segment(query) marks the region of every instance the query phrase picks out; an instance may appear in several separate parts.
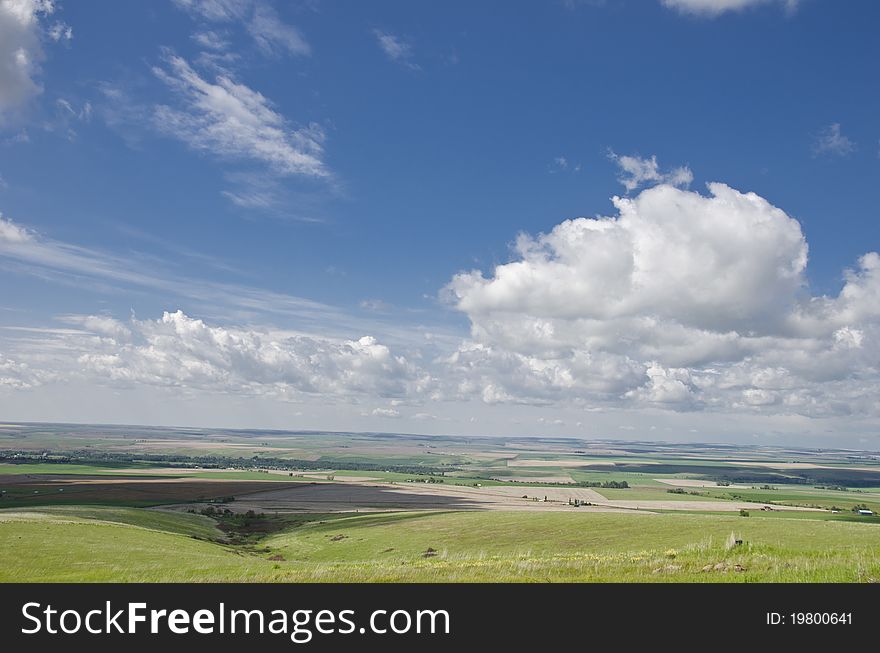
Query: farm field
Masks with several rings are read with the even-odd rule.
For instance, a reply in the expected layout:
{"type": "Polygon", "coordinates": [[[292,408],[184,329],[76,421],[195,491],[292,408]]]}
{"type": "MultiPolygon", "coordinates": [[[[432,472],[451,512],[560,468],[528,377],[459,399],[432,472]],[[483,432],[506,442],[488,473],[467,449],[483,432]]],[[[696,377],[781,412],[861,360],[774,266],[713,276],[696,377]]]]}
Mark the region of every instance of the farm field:
{"type": "Polygon", "coordinates": [[[137,427],[27,424],[0,427],[0,581],[169,582],[173,581],[514,582],[874,582],[880,577],[880,455],[870,452],[683,445],[549,439],[463,438],[376,434],[167,430],[137,427]]]}

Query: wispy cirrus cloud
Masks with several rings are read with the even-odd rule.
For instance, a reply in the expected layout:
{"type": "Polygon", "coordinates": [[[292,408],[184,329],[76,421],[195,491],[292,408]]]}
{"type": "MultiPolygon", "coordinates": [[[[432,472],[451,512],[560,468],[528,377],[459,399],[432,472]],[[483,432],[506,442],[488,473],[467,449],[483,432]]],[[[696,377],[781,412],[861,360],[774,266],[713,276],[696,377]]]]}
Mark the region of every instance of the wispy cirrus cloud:
{"type": "Polygon", "coordinates": [[[413,49],[411,43],[396,35],[375,28],[373,32],[380,48],[389,60],[404,66],[412,70],[421,70],[420,66],[412,60],[413,56],[413,49]]]}
{"type": "MultiPolygon", "coordinates": [[[[173,0],[175,5],[189,13],[196,18],[209,23],[236,25],[241,24],[263,54],[275,57],[287,54],[297,56],[307,56],[311,54],[311,47],[302,34],[296,27],[283,21],[274,7],[268,2],[257,0],[173,0]]],[[[228,46],[227,40],[214,38],[218,34],[210,30],[203,30],[195,35],[197,42],[204,42],[204,46],[215,50],[224,49],[228,46]]]]}
{"type": "Polygon", "coordinates": [[[279,56],[286,54],[306,56],[311,54],[311,47],[297,28],[284,23],[279,17],[277,11],[270,5],[263,3],[257,3],[254,8],[253,16],[247,26],[247,30],[260,50],[265,54],[271,56],[279,56]]]}
{"type": "Polygon", "coordinates": [[[188,61],[166,49],[164,56],[165,66],[155,66],[152,72],[172,90],[175,104],[158,104],[154,110],[154,124],[157,130],[182,141],[194,149],[226,158],[262,163],[278,175],[326,178],[331,174],[323,162],[325,133],[319,124],[312,123],[304,127],[294,128],[285,117],[275,110],[268,99],[259,92],[225,74],[220,74],[212,81],[199,74],[188,61]]]}
{"type": "Polygon", "coordinates": [[[707,17],[715,17],[730,12],[740,11],[761,5],[770,4],[782,5],[789,12],[795,11],[800,3],[800,0],[661,0],[662,4],[667,7],[683,13],[707,17]]]}
{"type": "Polygon", "coordinates": [[[176,6],[197,16],[213,21],[222,21],[226,22],[241,19],[250,8],[251,3],[246,0],[172,0],[176,6]]]}
{"type": "MultiPolygon", "coordinates": [[[[69,284],[81,284],[83,280],[95,280],[112,289],[138,288],[165,292],[167,297],[183,298],[198,304],[240,313],[285,315],[302,318],[305,324],[312,321],[346,321],[343,312],[334,307],[307,299],[246,285],[205,280],[196,277],[174,274],[179,262],[173,259],[141,263],[136,256],[119,256],[96,249],[52,239],[9,219],[0,216],[0,263],[15,271],[69,284]]],[[[185,253],[187,259],[193,259],[197,253],[185,253]]]]}
{"type": "Polygon", "coordinates": [[[189,59],[168,48],[161,49],[161,61],[151,68],[154,75],[171,94],[157,102],[147,98],[147,84],[138,79],[137,89],[130,83],[104,82],[99,86],[104,99],[96,109],[107,124],[133,147],[140,148],[147,134],[145,128],[184,142],[189,148],[225,163],[224,175],[232,184],[219,193],[235,207],[285,219],[321,223],[323,218],[291,213],[292,180],[322,181],[320,192],[339,190],[339,180],[335,178],[325,161],[326,134],[322,125],[313,121],[303,124],[291,119],[270,99],[241,79],[241,65],[248,55],[234,47],[245,33],[262,54],[275,58],[285,55],[308,56],[312,49],[297,28],[283,21],[273,4],[260,0],[173,0],[174,5],[192,15],[198,26],[190,38],[202,51],[189,59]]]}
{"type": "MultiPolygon", "coordinates": [[[[217,260],[177,244],[167,245],[165,254],[143,257],[134,249],[122,255],[55,239],[0,215],[0,268],[12,273],[28,275],[63,285],[80,288],[87,287],[99,294],[113,295],[149,292],[169,303],[183,306],[220,320],[258,321],[264,323],[280,320],[303,333],[317,333],[327,337],[359,337],[366,333],[372,333],[394,343],[424,343],[422,329],[400,314],[352,312],[344,308],[258,285],[226,260],[217,260]],[[220,281],[215,278],[218,269],[235,276],[231,281],[220,281]],[[193,271],[194,266],[206,273],[200,276],[193,271]]],[[[445,328],[434,328],[435,340],[447,341],[451,337],[445,328]]],[[[134,237],[141,240],[156,239],[148,234],[130,233],[134,237]]]]}
{"type": "Polygon", "coordinates": [[[202,48],[215,51],[222,51],[227,49],[230,45],[228,37],[225,33],[214,30],[202,30],[191,35],[191,39],[202,48]]]}

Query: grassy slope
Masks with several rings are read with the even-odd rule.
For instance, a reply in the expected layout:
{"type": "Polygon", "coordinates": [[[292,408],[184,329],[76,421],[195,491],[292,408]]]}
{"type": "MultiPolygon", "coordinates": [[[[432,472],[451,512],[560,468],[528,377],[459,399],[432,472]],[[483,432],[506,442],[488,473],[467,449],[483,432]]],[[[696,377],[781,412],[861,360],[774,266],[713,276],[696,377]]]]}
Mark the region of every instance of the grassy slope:
{"type": "Polygon", "coordinates": [[[142,509],[131,507],[115,507],[74,505],[30,508],[6,511],[0,511],[0,524],[4,519],[13,519],[15,515],[30,515],[29,519],[36,520],[72,521],[87,520],[106,522],[113,524],[135,526],[161,532],[191,536],[211,540],[222,538],[223,534],[218,528],[215,521],[205,516],[186,513],[142,509]]]}
{"type": "Polygon", "coordinates": [[[0,581],[36,581],[452,581],[861,581],[880,578],[880,525],[779,518],[751,519],[718,515],[629,515],[606,513],[517,513],[495,512],[407,513],[320,517],[319,521],[296,525],[258,542],[260,554],[190,537],[216,534],[209,519],[184,514],[176,515],[138,509],[84,508],[0,511],[0,581]],[[745,545],[727,550],[723,544],[732,531],[745,540],[745,545]],[[269,561],[268,556],[281,554],[285,561],[269,561]],[[422,557],[429,547],[436,550],[436,556],[422,557]],[[747,571],[733,571],[736,563],[747,571]]]}
{"type": "Polygon", "coordinates": [[[175,515],[133,508],[123,509],[96,507],[64,508],[55,507],[45,509],[0,511],[0,581],[54,582],[221,581],[258,580],[264,577],[270,564],[253,556],[242,555],[222,545],[192,538],[219,535],[211,520],[187,514],[175,515]]]}
{"type": "Polygon", "coordinates": [[[293,560],[362,562],[374,567],[372,575],[393,580],[448,575],[454,579],[549,580],[805,580],[850,581],[880,576],[880,528],[870,525],[782,519],[746,520],[736,516],[667,514],[662,515],[550,513],[534,514],[493,512],[422,515],[361,516],[322,524],[313,524],[267,539],[266,545],[293,560]],[[747,573],[701,572],[704,565],[725,562],[747,566],[747,573]],[[733,531],[747,543],[728,552],[723,543],[733,531]],[[438,558],[424,559],[420,555],[430,547],[437,550],[438,558]],[[333,543],[330,536],[346,535],[333,543]]]}

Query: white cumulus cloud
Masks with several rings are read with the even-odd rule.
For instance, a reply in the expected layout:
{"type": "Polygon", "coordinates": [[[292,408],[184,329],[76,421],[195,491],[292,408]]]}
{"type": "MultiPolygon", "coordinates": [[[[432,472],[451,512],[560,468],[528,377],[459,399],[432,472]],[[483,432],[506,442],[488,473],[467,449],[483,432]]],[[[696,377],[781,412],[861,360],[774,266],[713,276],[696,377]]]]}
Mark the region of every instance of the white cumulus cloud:
{"type": "Polygon", "coordinates": [[[798,222],[760,196],[713,183],[707,196],[664,184],[645,190],[632,199],[614,198],[617,216],[566,220],[544,235],[518,237],[511,262],[497,266],[488,277],[478,270],[457,274],[445,290],[452,303],[470,318],[472,337],[448,361],[460,393],[480,393],[484,402],[550,402],[563,398],[586,404],[651,405],[681,409],[758,410],[816,415],[858,412],[874,414],[878,410],[880,306],[880,255],[868,252],[846,276],[844,287],[837,296],[810,296],[806,280],[808,246],[798,222]]]}
{"type": "Polygon", "coordinates": [[[395,354],[386,346],[369,335],[353,340],[336,340],[258,328],[214,326],[177,311],[165,312],[159,320],[133,320],[127,324],[102,316],[67,317],[66,321],[80,324],[85,331],[100,336],[72,349],[80,352],[76,362],[86,374],[113,384],[142,384],[179,387],[194,391],[230,392],[267,395],[289,398],[304,394],[319,394],[322,398],[393,397],[418,395],[431,380],[403,356],[395,354]]]}
{"type": "Polygon", "coordinates": [[[44,31],[51,40],[70,39],[73,31],[65,25],[58,23],[47,29],[44,24],[46,18],[56,11],[56,5],[50,0],[0,0],[0,125],[21,109],[33,98],[43,91],[38,79],[40,64],[45,55],[42,45],[44,31]]]}

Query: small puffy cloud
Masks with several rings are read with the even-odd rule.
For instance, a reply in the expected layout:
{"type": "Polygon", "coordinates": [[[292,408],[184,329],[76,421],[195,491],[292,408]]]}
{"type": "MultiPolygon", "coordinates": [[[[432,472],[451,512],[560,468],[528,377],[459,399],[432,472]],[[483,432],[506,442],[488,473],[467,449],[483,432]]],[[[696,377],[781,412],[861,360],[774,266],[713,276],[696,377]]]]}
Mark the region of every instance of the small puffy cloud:
{"type": "Polygon", "coordinates": [[[412,61],[413,52],[411,44],[400,37],[377,29],[373,31],[379,46],[389,60],[400,64],[413,70],[419,70],[420,67],[412,61]]]}
{"type": "Polygon", "coordinates": [[[814,156],[825,155],[844,157],[849,155],[856,150],[855,143],[843,134],[839,123],[833,123],[819,133],[816,137],[813,146],[813,150],[814,156]]]}
{"type": "Polygon", "coordinates": [[[783,5],[787,11],[795,11],[801,0],[661,0],[662,4],[667,7],[683,13],[708,17],[715,17],[728,12],[740,11],[749,8],[761,5],[772,4],[783,5]]]}
{"type": "Polygon", "coordinates": [[[70,41],[73,37],[73,32],[72,27],[62,22],[56,22],[48,29],[47,33],[49,37],[52,40],[56,42],[63,41],[70,41]]]}
{"type": "Polygon", "coordinates": [[[32,240],[33,236],[27,229],[18,225],[12,221],[2,217],[2,213],[0,213],[0,245],[5,244],[23,243],[32,240]]]}
{"type": "Polygon", "coordinates": [[[393,419],[398,418],[402,415],[400,413],[397,409],[391,408],[375,408],[369,415],[376,417],[391,418],[393,419]]]}
{"type": "MultiPolygon", "coordinates": [[[[40,63],[45,56],[41,41],[45,19],[56,11],[56,5],[50,0],[0,0],[0,125],[21,109],[33,98],[43,91],[37,79],[40,71],[40,63]]],[[[55,41],[72,36],[70,28],[59,23],[47,29],[47,35],[55,41]]]]}
{"type": "Polygon", "coordinates": [[[132,334],[130,329],[122,322],[114,318],[108,316],[92,315],[70,315],[61,317],[61,321],[83,327],[88,332],[107,337],[119,342],[125,342],[131,339],[132,334]]]}
{"type": "Polygon", "coordinates": [[[0,390],[28,390],[42,385],[48,381],[53,380],[53,375],[49,372],[34,368],[28,364],[8,358],[0,354],[0,390]]]}
{"type": "Polygon", "coordinates": [[[548,167],[548,173],[553,174],[571,173],[575,174],[580,172],[582,168],[581,164],[570,161],[566,156],[558,156],[553,159],[548,167]]]}
{"type": "Polygon", "coordinates": [[[329,172],[323,162],[324,131],[315,123],[296,129],[292,128],[284,117],[276,111],[262,94],[224,74],[218,75],[213,81],[203,78],[184,58],[168,52],[165,57],[166,67],[154,67],[153,71],[173,92],[177,102],[174,106],[160,105],[155,108],[154,123],[157,129],[186,143],[192,148],[227,158],[260,162],[278,174],[312,177],[329,177],[329,172]]]}
{"type": "Polygon", "coordinates": [[[618,181],[630,192],[643,186],[662,183],[680,187],[687,187],[693,180],[693,175],[690,169],[686,166],[677,167],[668,172],[661,172],[656,156],[652,155],[648,160],[639,156],[619,155],[610,150],[609,156],[619,167],[621,171],[618,181]]]}
{"type": "Polygon", "coordinates": [[[450,302],[470,318],[472,338],[444,361],[451,396],[479,396],[485,403],[553,403],[561,401],[588,406],[650,406],[680,410],[744,410],[817,416],[847,413],[879,414],[880,374],[880,254],[869,252],[845,276],[845,284],[837,296],[810,296],[806,280],[807,244],[798,222],[760,196],[713,183],[707,196],[664,184],[645,190],[633,199],[614,198],[617,216],[566,220],[544,235],[518,237],[511,262],[496,266],[488,277],[478,270],[457,274],[445,290],[450,302]]]}

